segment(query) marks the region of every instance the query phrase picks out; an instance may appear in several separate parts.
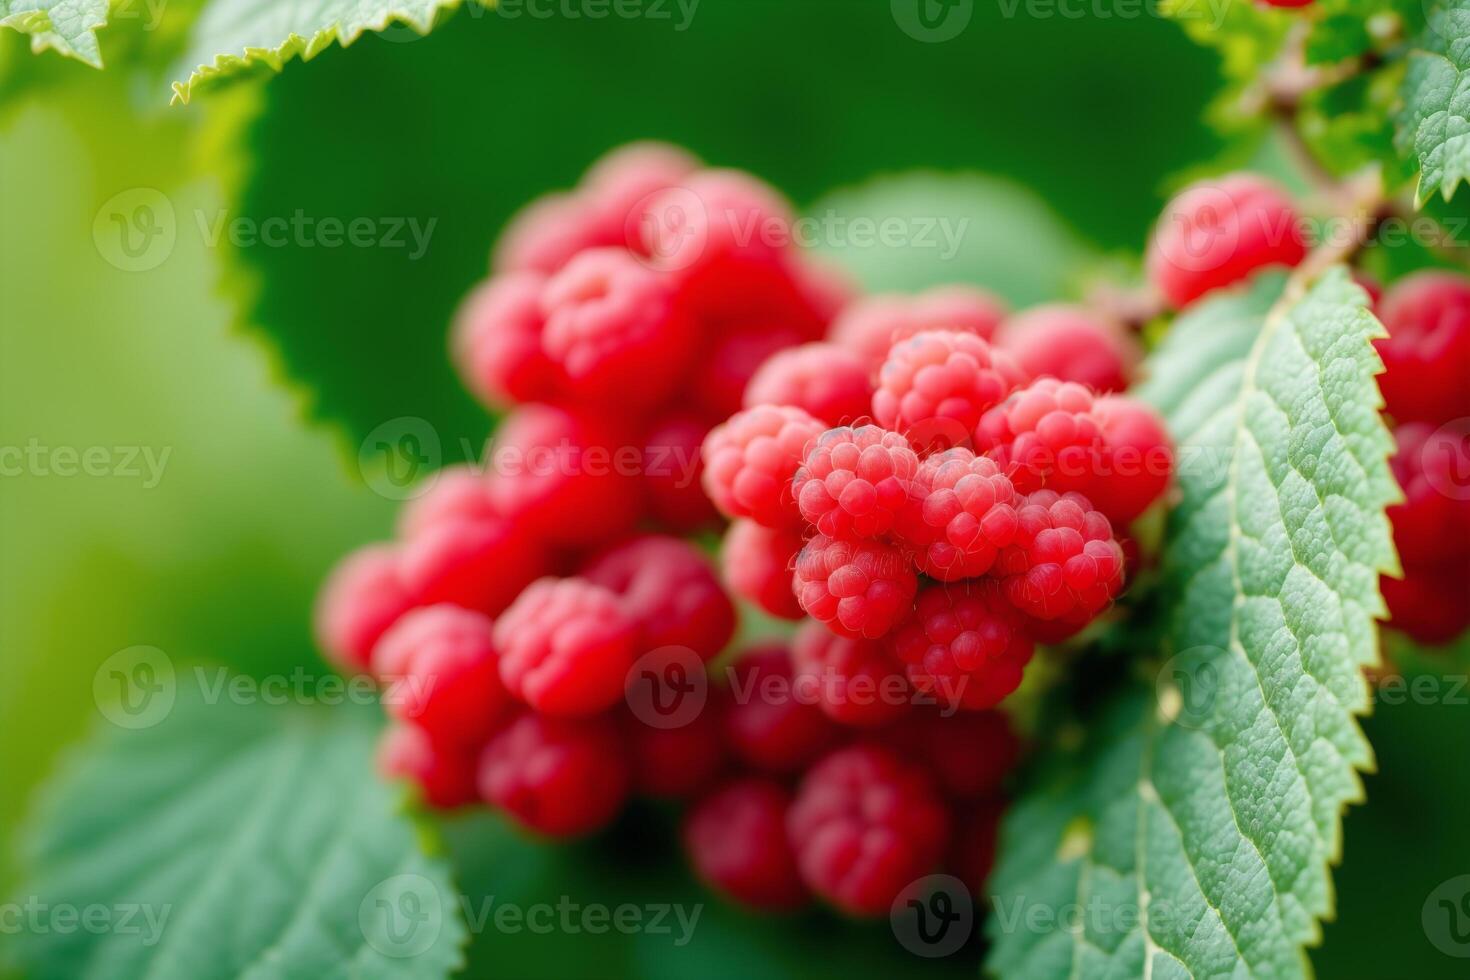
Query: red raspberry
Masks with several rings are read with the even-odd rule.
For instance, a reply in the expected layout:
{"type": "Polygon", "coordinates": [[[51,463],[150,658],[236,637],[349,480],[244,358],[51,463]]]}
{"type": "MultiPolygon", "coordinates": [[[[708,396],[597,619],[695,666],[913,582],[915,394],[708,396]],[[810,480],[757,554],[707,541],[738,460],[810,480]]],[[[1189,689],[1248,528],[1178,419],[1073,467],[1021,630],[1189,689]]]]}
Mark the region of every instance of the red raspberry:
{"type": "Polygon", "coordinates": [[[948,862],[956,875],[974,897],[988,895],[987,882],[994,865],[1001,822],[1005,811],[1005,802],[998,800],[984,800],[960,808],[955,817],[956,831],[948,862]]]}
{"type": "Polygon", "coordinates": [[[500,680],[491,619],[481,614],[444,603],[415,610],[402,617],[379,641],[373,652],[373,669],[388,685],[382,700],[389,715],[422,728],[436,745],[480,746],[490,734],[497,719],[510,700],[500,680]]]}
{"type": "Polygon", "coordinates": [[[748,409],[762,404],[791,405],[802,408],[831,427],[852,423],[868,415],[872,396],[869,368],[857,354],[829,343],[816,342],[780,351],[768,359],[754,374],[745,390],[743,402],[748,409]]]}
{"type": "Polygon", "coordinates": [[[824,429],[821,423],[801,409],[785,406],[761,406],[738,413],[711,431],[703,443],[704,488],[717,507],[729,517],[749,517],[763,525],[776,528],[799,526],[800,518],[791,489],[791,479],[801,465],[806,446],[824,429]]]}
{"type": "Polygon", "coordinates": [[[1436,645],[1450,642],[1470,627],[1470,604],[1467,600],[1466,582],[1470,580],[1470,557],[1463,556],[1443,564],[1419,565],[1404,563],[1402,578],[1381,577],[1380,586],[1391,617],[1388,625],[1401,631],[1423,644],[1436,645]]]}
{"type": "Polygon", "coordinates": [[[836,742],[839,732],[816,705],[797,699],[793,684],[791,656],[787,649],[778,645],[754,648],[743,654],[728,670],[730,679],[723,715],[724,730],[731,753],[745,765],[758,771],[781,775],[802,771],[836,742]]]}
{"type": "Polygon", "coordinates": [[[871,370],[877,371],[894,345],[921,332],[935,330],[972,333],[990,340],[1007,312],[1004,302],[986,291],[968,286],[954,285],[936,287],[914,295],[878,294],[860,299],[844,309],[832,324],[828,338],[836,345],[848,348],[859,355],[871,370]]]}
{"type": "Polygon", "coordinates": [[[478,780],[481,795],[490,803],[500,807],[523,826],[551,837],[577,836],[602,828],[618,814],[629,792],[629,773],[617,726],[607,715],[577,719],[555,718],[529,711],[514,718],[489,741],[480,758],[478,780]]]}
{"type": "Polygon", "coordinates": [[[724,538],[720,551],[724,581],[733,593],[754,603],[770,615],[789,620],[800,620],[804,614],[793,592],[792,571],[795,559],[803,544],[800,535],[789,531],[768,529],[746,518],[732,522],[724,538]]]}
{"type": "Polygon", "coordinates": [[[640,452],[623,437],[588,414],[544,405],[526,405],[515,410],[501,423],[493,443],[491,497],[501,512],[540,538],[560,545],[587,546],[617,538],[632,528],[640,513],[641,495],[636,476],[640,452]]]}
{"type": "Polygon", "coordinates": [[[400,511],[397,522],[397,532],[401,538],[411,539],[437,525],[499,519],[500,515],[490,498],[489,481],[467,464],[442,468],[431,476],[432,483],[426,491],[406,502],[400,511]]]}
{"type": "Polygon", "coordinates": [[[1137,344],[1121,326],[1080,307],[1057,304],[1034,308],[1009,319],[1001,326],[996,342],[1000,348],[1011,355],[1025,374],[1033,378],[1048,376],[1085,385],[1097,392],[1122,391],[1128,387],[1140,357],[1137,344]]]}
{"type": "Polygon", "coordinates": [[[639,244],[638,228],[628,226],[652,196],[678,184],[698,169],[699,161],[680,147],[655,141],[639,141],[614,149],[595,162],[584,175],[579,190],[591,203],[619,244],[635,250],[639,244]]]}
{"type": "Polygon", "coordinates": [[[585,249],[621,245],[621,229],[613,229],[586,195],[574,193],[551,193],[536,199],[511,217],[495,246],[492,257],[492,269],[496,274],[526,271],[549,275],[558,271],[585,249]]]}
{"type": "Polygon", "coordinates": [[[584,580],[546,578],[531,584],[496,623],[494,637],[500,653],[500,676],[507,689],[520,700],[539,711],[557,715],[588,715],[605,709],[621,699],[626,676],[639,652],[638,628],[612,591],[584,580]]]}
{"type": "Polygon", "coordinates": [[[747,173],[734,170],[703,170],[646,201],[643,212],[634,219],[641,236],[642,250],[661,268],[684,275],[696,274],[729,259],[772,261],[791,246],[791,215],[789,205],[770,187],[747,173]]]}
{"type": "Polygon", "coordinates": [[[444,521],[421,529],[402,548],[401,578],[418,605],[449,603],[496,617],[520,594],[524,587],[549,570],[549,557],[543,548],[513,522],[503,518],[489,517],[481,519],[444,521]]]}
{"type": "Polygon", "coordinates": [[[1023,378],[1019,368],[1007,353],[992,349],[988,342],[975,335],[950,331],[924,331],[894,345],[881,369],[872,405],[875,419],[885,428],[905,432],[916,445],[939,450],[967,442],[982,414],[1003,400],[1023,378]]]}
{"type": "Polygon", "coordinates": [[[677,538],[649,535],[638,537],[611,548],[590,560],[581,571],[582,577],[613,592],[621,599],[624,610],[639,624],[645,649],[669,646],[685,647],[706,660],[722,651],[734,633],[736,614],[732,603],[705,557],[691,544],[677,538]]]}
{"type": "Polygon", "coordinates": [[[952,800],[969,800],[996,796],[1019,759],[1020,744],[1005,713],[997,710],[963,711],[946,714],[938,709],[918,709],[907,716],[893,732],[901,753],[926,765],[944,795],[952,800]]]}
{"type": "Polygon", "coordinates": [[[625,412],[629,405],[646,406],[668,396],[682,376],[692,353],[694,338],[689,323],[676,313],[672,284],[622,249],[604,248],[582,252],[546,283],[541,299],[545,322],[541,345],[565,377],[567,390],[576,400],[616,406],[625,412]]]}
{"type": "Polygon", "coordinates": [[[1002,552],[997,568],[1004,577],[1005,595],[1016,608],[1040,620],[1092,620],[1120,593],[1123,582],[1123,554],[1104,515],[1093,509],[1085,497],[1075,493],[1059,494],[1049,489],[1024,496],[1018,509],[1019,525],[1015,541],[1002,552]]]}
{"type": "Polygon", "coordinates": [[[686,816],[683,830],[684,846],[699,877],[715,890],[757,910],[790,910],[805,904],[809,897],[797,871],[796,859],[788,842],[785,825],[791,797],[783,787],[769,779],[746,777],[727,782],[702,799],[686,816]]]}
{"type": "Polygon", "coordinates": [[[1307,6],[1313,3],[1315,0],[1258,0],[1265,5],[1280,8],[1298,8],[1307,6]]]}
{"type": "MultiPolygon", "coordinates": [[[[823,324],[829,323],[843,310],[856,301],[860,293],[860,286],[849,272],[835,261],[807,252],[796,252],[791,255],[791,273],[801,294],[813,312],[823,324]]],[[[879,355],[886,354],[887,346],[879,355]]]]}
{"type": "Polygon", "coordinates": [[[915,550],[919,570],[944,582],[980,576],[989,570],[1001,548],[1010,543],[1016,531],[1015,492],[1011,482],[994,461],[957,447],[928,457],[919,468],[917,503],[899,524],[899,533],[915,550]]]}
{"type": "Polygon", "coordinates": [[[1379,380],[1388,411],[1397,422],[1424,421],[1438,424],[1470,415],[1470,348],[1470,278],[1446,271],[1427,271],[1408,276],[1391,286],[1379,307],[1379,315],[1390,336],[1375,343],[1386,367],[1379,380]]]}
{"type": "Polygon", "coordinates": [[[855,428],[843,426],[823,432],[807,449],[802,466],[795,474],[792,489],[803,517],[825,535],[840,538],[880,537],[892,529],[899,514],[911,504],[920,461],[903,436],[870,424],[855,428]]]}
{"type": "Polygon", "coordinates": [[[644,438],[643,455],[643,484],[651,516],[661,525],[680,533],[693,532],[719,523],[720,515],[704,492],[701,483],[703,468],[701,447],[710,427],[692,416],[675,414],[663,418],[655,423],[644,438]]]}
{"type": "Polygon", "coordinates": [[[820,623],[807,620],[797,632],[792,644],[793,682],[801,691],[812,691],[822,711],[841,724],[865,727],[883,725],[907,713],[912,703],[911,693],[901,665],[891,659],[885,646],[878,641],[837,636],[820,623]]]}
{"type": "Polygon", "coordinates": [[[540,303],[546,278],[540,273],[526,271],[501,274],[481,284],[467,297],[456,316],[451,339],[451,354],[462,380],[472,393],[488,405],[501,406],[520,401],[545,400],[554,397],[559,387],[558,371],[541,346],[544,321],[540,303]]]}
{"type": "Polygon", "coordinates": [[[1025,666],[1032,656],[1034,645],[1019,616],[987,582],[969,586],[931,585],[919,593],[913,615],[895,631],[890,641],[894,656],[906,665],[909,678],[916,688],[937,698],[942,705],[977,710],[994,707],[1019,686],[1025,666]]]}
{"type": "Polygon", "coordinates": [[[800,871],[808,887],[849,914],[864,917],[886,914],[894,898],[916,879],[932,872],[949,845],[949,815],[922,769],[875,745],[856,745],[832,753],[804,776],[787,817],[788,835],[797,854],[800,871]]]}
{"type": "Polygon", "coordinates": [[[727,418],[741,409],[745,389],[761,366],[781,351],[801,344],[805,337],[792,325],[756,323],[715,337],[697,358],[695,370],[689,385],[691,396],[700,408],[712,418],[727,418]]]}
{"type": "Polygon", "coordinates": [[[665,799],[686,799],[705,789],[721,771],[725,761],[725,748],[722,724],[718,712],[703,710],[688,724],[670,728],[657,728],[646,724],[631,715],[624,716],[623,735],[635,790],[646,796],[665,799]]]}
{"type": "Polygon", "coordinates": [[[1163,420],[1150,406],[1126,396],[1111,395],[1096,399],[1092,415],[1101,427],[1105,449],[1097,476],[1085,493],[1096,508],[1119,526],[1128,525],[1165,493],[1174,469],[1174,449],[1163,420]]]}
{"type": "Polygon", "coordinates": [[[476,782],[478,748],[470,750],[460,746],[437,746],[422,729],[412,725],[394,724],[387,728],[380,739],[377,755],[377,768],[386,778],[406,780],[416,785],[424,802],[435,810],[450,810],[475,802],[479,797],[476,782]]]}
{"type": "Polygon", "coordinates": [[[976,429],[976,447],[1005,468],[1018,491],[1026,492],[1046,486],[1056,490],[1091,491],[1104,449],[1100,423],[1093,413],[1095,398],[1085,386],[1048,377],[1031,382],[985,414],[976,429]]]}
{"type": "Polygon", "coordinates": [[[373,647],[388,628],[414,605],[413,599],[400,576],[398,551],[389,545],[374,545],[360,549],[341,560],[323,585],[314,609],[314,630],[318,645],[339,668],[350,674],[367,673],[370,668],[373,647]]]}
{"type": "Polygon", "coordinates": [[[848,541],[817,534],[797,556],[793,578],[793,589],[805,612],[842,635],[872,639],[881,638],[908,614],[917,588],[917,577],[906,556],[899,548],[873,541],[848,541]]]}
{"type": "Polygon", "coordinates": [[[1174,308],[1183,308],[1204,294],[1238,283],[1262,267],[1277,265],[1295,266],[1307,255],[1297,212],[1285,192],[1268,180],[1253,174],[1241,173],[1195,184],[1168,203],[1155,231],[1146,260],[1148,278],[1174,308]]]}
{"type": "Polygon", "coordinates": [[[1398,552],[1405,565],[1424,566],[1445,563],[1470,554],[1470,491],[1452,497],[1451,492],[1467,478],[1463,475],[1456,479],[1456,474],[1470,474],[1470,440],[1454,438],[1447,428],[1436,431],[1429,423],[1416,422],[1400,425],[1395,431],[1398,449],[1391,461],[1393,471],[1406,499],[1388,509],[1398,552]]]}

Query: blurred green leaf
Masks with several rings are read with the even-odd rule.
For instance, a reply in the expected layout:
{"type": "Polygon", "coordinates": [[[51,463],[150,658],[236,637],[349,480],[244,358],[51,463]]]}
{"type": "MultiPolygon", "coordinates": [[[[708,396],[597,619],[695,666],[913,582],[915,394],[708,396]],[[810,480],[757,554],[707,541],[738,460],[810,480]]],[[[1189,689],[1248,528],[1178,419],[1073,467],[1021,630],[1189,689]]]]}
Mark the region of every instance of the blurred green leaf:
{"type": "Polygon", "coordinates": [[[0,0],[0,27],[10,28],[30,36],[32,50],[38,52],[49,48],[98,68],[103,66],[96,31],[107,25],[109,0],[0,0]]]}
{"type": "MultiPolygon", "coordinates": [[[[154,662],[145,687],[130,686],[111,716],[126,726],[105,730],[48,785],[21,842],[27,873],[16,900],[27,918],[13,955],[30,978],[221,978],[282,976],[404,978],[444,977],[460,963],[465,931],[444,863],[423,853],[414,827],[398,812],[397,793],[371,776],[375,713],[351,709],[270,708],[211,699],[206,686],[189,683],[190,670],[165,659],[154,662]],[[66,916],[97,915],[103,927],[67,925],[66,916]]],[[[119,665],[127,680],[145,660],[119,665]]]]}

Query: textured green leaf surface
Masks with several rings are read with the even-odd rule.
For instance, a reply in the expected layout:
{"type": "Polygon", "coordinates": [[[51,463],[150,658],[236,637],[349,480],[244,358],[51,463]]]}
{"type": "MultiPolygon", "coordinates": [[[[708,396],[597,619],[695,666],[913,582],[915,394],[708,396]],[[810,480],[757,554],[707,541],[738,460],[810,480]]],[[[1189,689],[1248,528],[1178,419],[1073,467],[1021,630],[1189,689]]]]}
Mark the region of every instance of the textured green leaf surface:
{"type": "Polygon", "coordinates": [[[1461,181],[1470,180],[1470,0],[1443,0],[1431,8],[1420,49],[1411,54],[1403,89],[1404,106],[1399,119],[1399,142],[1401,151],[1417,158],[1421,170],[1417,194],[1420,203],[1439,193],[1448,201],[1461,181]]]}
{"type": "Polygon", "coordinates": [[[1153,379],[1141,392],[1166,414],[1180,447],[1179,500],[1170,518],[1163,562],[1164,665],[1149,663],[1144,682],[1107,701],[1085,733],[1061,739],[1037,785],[1016,805],[1003,833],[990,966],[1004,976],[1293,977],[1307,973],[1303,947],[1320,939],[1320,921],[1334,912],[1330,866],[1340,858],[1343,808],[1363,797],[1359,771],[1372,768],[1374,756],[1355,719],[1369,707],[1363,668],[1377,660],[1375,617],[1383,613],[1376,578],[1394,563],[1384,507],[1396,494],[1386,463],[1391,441],[1379,418],[1372,339],[1382,331],[1343,270],[1334,268],[1304,296],[1278,299],[1280,279],[1260,281],[1248,294],[1216,300],[1179,320],[1151,363],[1153,379]]]}
{"type": "Polygon", "coordinates": [[[102,59],[95,31],[107,24],[109,0],[0,0],[0,27],[12,28],[30,36],[33,50],[38,52],[50,48],[98,68],[102,68],[102,59]]]}
{"type": "Polygon", "coordinates": [[[185,695],[192,673],[179,669],[177,703],[163,722],[141,730],[109,729],[48,787],[22,841],[27,872],[16,900],[23,909],[38,908],[40,926],[23,930],[13,950],[19,966],[31,978],[237,978],[295,977],[444,978],[460,962],[464,931],[457,901],[442,862],[424,856],[412,825],[398,812],[396,791],[370,776],[374,726],[369,712],[250,707],[185,695]],[[67,927],[59,914],[105,909],[102,929],[67,927]]]}
{"type": "Polygon", "coordinates": [[[185,78],[174,83],[175,101],[188,102],[197,83],[260,64],[278,71],[294,57],[309,60],[336,42],[346,47],[367,31],[382,31],[396,24],[405,25],[419,35],[427,34],[439,13],[457,9],[464,0],[209,0],[195,26],[193,38],[178,74],[185,78]]]}

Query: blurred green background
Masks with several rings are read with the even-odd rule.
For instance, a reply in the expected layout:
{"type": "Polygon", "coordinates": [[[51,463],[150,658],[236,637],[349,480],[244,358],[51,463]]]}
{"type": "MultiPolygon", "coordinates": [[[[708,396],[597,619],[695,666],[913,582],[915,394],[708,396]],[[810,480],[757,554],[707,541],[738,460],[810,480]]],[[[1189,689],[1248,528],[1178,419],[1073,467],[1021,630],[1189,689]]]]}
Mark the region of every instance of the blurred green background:
{"type": "MultiPolygon", "coordinates": [[[[456,302],[484,271],[489,245],[508,214],[539,192],[570,184],[599,152],[637,137],[679,141],[715,164],[751,168],[807,208],[821,199],[859,209],[847,188],[914,168],[996,174],[1029,190],[972,227],[974,253],[1004,263],[999,272],[955,266],[947,278],[986,277],[1024,302],[1081,271],[1047,267],[1055,256],[1135,255],[1175,175],[1221,152],[1201,119],[1219,81],[1216,57],[1158,18],[1010,19],[983,3],[965,33],[945,44],[922,44],[897,29],[886,1],[703,0],[685,31],[666,21],[509,18],[466,9],[424,40],[396,30],[264,76],[202,91],[189,106],[168,108],[163,74],[179,38],[120,20],[103,35],[107,72],[29,52],[16,34],[0,34],[0,446],[145,447],[167,461],[156,487],[140,477],[25,475],[0,477],[0,840],[10,840],[34,790],[66,748],[99,723],[91,686],[98,665],[117,650],[140,644],[258,676],[321,664],[308,635],[309,604],[324,572],[343,551],[389,532],[395,504],[372,493],[355,464],[361,435],[395,416],[421,416],[439,428],[451,460],[460,440],[483,440],[490,423],[457,386],[444,355],[444,329],[456,302]],[[236,246],[207,232],[217,222],[296,214],[434,221],[430,247],[416,260],[405,249],[236,246]],[[125,272],[94,242],[94,223],[107,200],[138,187],[158,191],[174,210],[175,243],[155,269],[125,272]],[[1006,216],[1050,209],[1070,222],[1066,245],[1017,249],[1006,216]]],[[[1377,906],[1374,842],[1418,827],[1385,807],[1349,820],[1342,928],[1329,929],[1328,977],[1368,941],[1377,906]]],[[[1373,726],[1423,739],[1426,720],[1394,714],[1373,726]]],[[[1407,942],[1392,961],[1429,974],[1446,961],[1409,952],[1407,942]]],[[[0,894],[15,884],[14,847],[0,855],[0,894]]],[[[894,266],[870,255],[856,262],[874,282],[894,266]]]]}

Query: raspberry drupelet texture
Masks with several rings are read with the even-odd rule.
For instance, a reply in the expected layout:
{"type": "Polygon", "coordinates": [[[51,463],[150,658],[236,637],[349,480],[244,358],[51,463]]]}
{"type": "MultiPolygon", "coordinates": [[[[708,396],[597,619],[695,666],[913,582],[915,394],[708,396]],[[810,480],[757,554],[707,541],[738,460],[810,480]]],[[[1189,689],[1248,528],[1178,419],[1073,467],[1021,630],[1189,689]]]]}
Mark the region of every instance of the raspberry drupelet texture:
{"type": "Polygon", "coordinates": [[[815,619],[828,625],[833,631],[846,636],[876,639],[885,635],[908,614],[917,588],[917,577],[906,554],[894,546],[871,540],[857,541],[838,539],[819,534],[809,541],[797,557],[793,577],[793,589],[803,609],[815,619]]]}
{"type": "Polygon", "coordinates": [[[748,517],[765,526],[775,528],[798,528],[801,520],[790,483],[802,462],[807,445],[824,430],[822,423],[803,410],[788,406],[760,406],[739,412],[711,431],[703,444],[703,488],[717,507],[730,518],[748,517]]]}
{"type": "Polygon", "coordinates": [[[609,707],[622,698],[626,675],[639,652],[639,629],[615,593],[603,587],[581,579],[543,579],[529,585],[496,623],[494,637],[500,653],[500,677],[513,696],[541,712],[556,715],[589,715],[609,707]]]}
{"type": "Polygon", "coordinates": [[[682,276],[696,276],[728,261],[775,261],[790,244],[791,207],[773,188],[745,172],[712,168],[696,172],[675,185],[645,201],[642,213],[636,217],[643,252],[660,268],[682,276]]]}
{"type": "Polygon", "coordinates": [[[1305,257],[1307,250],[1298,213],[1286,193],[1270,181],[1252,174],[1238,173],[1195,184],[1168,203],[1155,230],[1146,259],[1148,279],[1174,308],[1183,308],[1208,292],[1236,284],[1261,268],[1274,265],[1295,266],[1305,257]]]}
{"type": "Polygon", "coordinates": [[[700,800],[685,817],[683,832],[684,846],[697,875],[713,889],[756,910],[783,911],[798,908],[810,899],[798,872],[796,859],[786,835],[786,819],[792,798],[785,788],[771,779],[744,776],[724,783],[700,800]]]}
{"type": "Polygon", "coordinates": [[[388,628],[415,604],[401,577],[399,551],[391,545],[373,545],[359,549],[341,560],[323,585],[314,608],[314,630],[318,644],[338,667],[349,674],[370,672],[373,647],[388,628]]]}
{"type": "Polygon", "coordinates": [[[925,771],[878,745],[859,744],[833,752],[804,776],[787,817],[787,832],[795,851],[803,880],[813,891],[852,916],[867,917],[886,914],[894,898],[914,880],[933,871],[949,845],[949,816],[925,771]]]}
{"type": "Polygon", "coordinates": [[[565,379],[565,389],[579,401],[615,407],[626,412],[628,406],[648,406],[670,395],[683,373],[693,352],[694,338],[689,324],[677,313],[672,284],[622,249],[606,248],[583,251],[545,284],[541,295],[542,313],[546,316],[541,345],[565,379]]]}
{"type": "Polygon", "coordinates": [[[451,338],[451,356],[466,387],[486,405],[501,406],[520,401],[555,399],[560,388],[558,370],[541,346],[545,320],[540,307],[546,277],[534,271],[504,273],[483,283],[466,299],[456,316],[451,338]]]}
{"type": "Polygon", "coordinates": [[[629,440],[610,425],[585,412],[532,403],[515,409],[498,428],[492,450],[491,498],[500,512],[544,541],[578,548],[607,542],[628,532],[640,516],[642,497],[635,474],[637,459],[629,466],[620,464],[622,452],[637,453],[629,440]]]}
{"type": "Polygon", "coordinates": [[[373,671],[388,684],[383,697],[384,707],[393,718],[422,728],[436,745],[480,746],[489,735],[510,700],[499,677],[492,621],[482,614],[443,603],[414,610],[402,617],[379,641],[373,652],[373,671]]]}
{"type": "Polygon", "coordinates": [[[1119,395],[1108,395],[1096,400],[1092,414],[1101,426],[1105,450],[1102,460],[1104,466],[1085,492],[1092,504],[1118,526],[1129,524],[1164,494],[1174,473],[1175,457],[1173,445],[1163,420],[1153,408],[1135,399],[1119,395]]]}
{"type": "Polygon", "coordinates": [[[848,425],[866,417],[870,410],[873,389],[868,365],[854,352],[830,343],[816,342],[779,351],[764,362],[751,378],[744,393],[743,404],[748,408],[764,404],[797,406],[830,426],[848,425]]]}
{"type": "Polygon", "coordinates": [[[1378,378],[1387,409],[1396,422],[1425,421],[1438,424],[1470,415],[1470,318],[1470,277],[1444,271],[1425,271],[1405,277],[1388,290],[1377,310],[1390,336],[1375,343],[1386,369],[1378,378]]]}
{"type": "Polygon", "coordinates": [[[426,490],[405,502],[399,513],[395,528],[401,538],[411,539],[433,527],[442,524],[496,519],[500,517],[491,499],[488,480],[468,465],[455,465],[438,470],[429,478],[431,482],[426,490]]]}
{"type": "Polygon", "coordinates": [[[1082,384],[1097,392],[1121,391],[1127,388],[1140,358],[1138,345],[1122,326],[1084,308],[1061,304],[1052,304],[1027,310],[1005,321],[996,335],[996,345],[1012,356],[1025,374],[1033,378],[1049,376],[1082,384]]]}
{"type": "Polygon", "coordinates": [[[890,641],[894,656],[906,665],[909,678],[916,688],[933,696],[944,706],[978,710],[992,708],[1019,686],[1025,667],[1035,650],[1022,619],[990,581],[955,585],[934,584],[920,592],[912,616],[895,631],[890,641]]]}
{"type": "Polygon", "coordinates": [[[435,744],[423,730],[413,725],[393,724],[385,730],[378,746],[377,765],[380,773],[389,778],[409,781],[416,786],[424,802],[433,809],[448,810],[467,805],[479,799],[476,781],[479,745],[471,749],[459,745],[445,746],[435,744]]]}
{"type": "Polygon", "coordinates": [[[1415,422],[1398,426],[1394,433],[1398,448],[1390,462],[1395,477],[1403,491],[1404,501],[1388,509],[1397,549],[1405,565],[1423,566],[1447,562],[1470,553],[1470,496],[1453,497],[1445,490],[1458,486],[1456,473],[1470,473],[1470,444],[1426,423],[1415,422]]]}
{"type": "Polygon", "coordinates": [[[740,519],[731,523],[720,549],[722,573],[725,583],[734,594],[754,603],[771,615],[788,620],[797,620],[803,618],[803,611],[793,591],[792,578],[795,559],[803,544],[801,536],[794,531],[769,529],[747,519],[740,519]]]}
{"type": "Polygon", "coordinates": [[[672,646],[687,648],[706,660],[722,651],[735,631],[736,612],[710,564],[694,545],[677,538],[645,534],[610,548],[590,560],[581,570],[582,577],[615,593],[621,600],[624,609],[640,627],[644,649],[672,646]]]}
{"type": "Polygon", "coordinates": [[[836,743],[841,732],[814,703],[795,697],[791,654],[784,646],[772,645],[749,649],[728,669],[729,687],[722,689],[722,717],[726,741],[732,755],[750,769],[781,776],[803,770],[836,743]]]}
{"type": "Polygon", "coordinates": [[[803,518],[826,536],[845,539],[881,537],[889,532],[904,509],[910,506],[916,489],[919,459],[903,436],[874,425],[833,428],[819,435],[807,449],[802,465],[793,478],[792,490],[803,518]]]}
{"type": "Polygon", "coordinates": [[[701,447],[710,427],[694,416],[680,413],[665,416],[655,421],[644,436],[642,461],[643,486],[650,516],[663,526],[680,533],[687,533],[718,525],[721,517],[701,487],[702,468],[701,447]]]}
{"type": "Polygon", "coordinates": [[[520,594],[524,587],[549,570],[549,558],[545,548],[514,522],[500,517],[439,521],[420,530],[402,546],[401,576],[416,604],[450,603],[496,617],[520,594]]]}
{"type": "Polygon", "coordinates": [[[1016,608],[1038,619],[1086,623],[1105,610],[1121,589],[1123,581],[1123,551],[1113,536],[1110,522],[1080,494],[1040,490],[1023,498],[1018,509],[1019,525],[1015,541],[1003,551],[996,569],[1003,577],[1004,594],[1016,608]]]}
{"type": "Polygon", "coordinates": [[[1010,355],[992,348],[988,342],[976,335],[951,331],[925,331],[895,344],[882,366],[872,403],[874,419],[885,428],[902,432],[922,451],[966,444],[982,415],[1004,399],[1024,377],[1010,355]]]}
{"type": "Polygon", "coordinates": [[[503,809],[521,825],[550,837],[571,837],[595,831],[610,822],[620,810],[629,793],[629,773],[617,726],[608,715],[574,719],[550,717],[530,710],[513,718],[491,738],[481,753],[477,783],[484,800],[503,809]]]}
{"type": "Polygon", "coordinates": [[[994,460],[976,456],[968,449],[958,447],[928,457],[919,467],[917,500],[897,526],[898,534],[914,549],[918,569],[943,582],[980,576],[990,570],[1000,550],[1011,542],[1016,530],[1015,489],[994,460]]]}
{"type": "Polygon", "coordinates": [[[652,727],[629,712],[620,716],[634,791],[645,796],[664,799],[686,799],[706,789],[718,776],[727,760],[721,713],[708,706],[687,723],[668,728],[652,727]]]}
{"type": "Polygon", "coordinates": [[[1100,421],[1093,414],[1095,399],[1091,391],[1081,384],[1045,377],[1030,383],[984,414],[976,430],[976,448],[1004,467],[1018,491],[1027,492],[1046,486],[1052,489],[1090,491],[1104,450],[1100,421]]]}
{"type": "Polygon", "coordinates": [[[911,690],[901,664],[891,657],[885,645],[880,641],[837,636],[820,623],[808,621],[799,628],[792,644],[793,682],[801,692],[814,694],[821,710],[834,720],[844,725],[867,727],[883,725],[905,715],[912,706],[911,690]]]}
{"type": "Polygon", "coordinates": [[[834,319],[829,334],[830,341],[858,354],[870,370],[877,371],[894,345],[923,331],[942,330],[972,333],[987,340],[992,338],[1007,312],[1004,302],[992,294],[972,286],[952,285],[936,287],[914,295],[877,294],[854,301],[834,319]]]}

